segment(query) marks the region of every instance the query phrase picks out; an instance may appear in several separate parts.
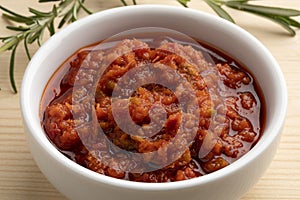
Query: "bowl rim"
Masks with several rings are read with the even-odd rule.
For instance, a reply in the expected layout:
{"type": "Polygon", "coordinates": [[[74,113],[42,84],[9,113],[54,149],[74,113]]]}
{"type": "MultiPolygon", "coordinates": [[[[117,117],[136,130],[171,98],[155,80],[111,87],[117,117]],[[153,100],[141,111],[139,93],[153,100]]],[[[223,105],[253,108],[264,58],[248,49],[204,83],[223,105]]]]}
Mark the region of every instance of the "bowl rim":
{"type": "Polygon", "coordinates": [[[284,123],[287,110],[287,90],[284,77],[279,66],[267,48],[252,35],[240,27],[232,23],[213,15],[197,10],[174,6],[164,5],[152,5],[138,5],[107,9],[82,18],[59,31],[45,42],[36,53],[28,65],[24,75],[21,88],[20,99],[21,111],[23,120],[29,132],[40,146],[55,160],[62,165],[70,170],[74,173],[79,174],[85,178],[89,179],[112,186],[128,189],[155,191],[175,190],[193,187],[213,182],[224,177],[229,176],[238,170],[244,167],[251,162],[271,145],[277,137],[284,123]],[[279,79],[277,80],[282,83],[280,89],[281,96],[279,108],[283,116],[276,116],[276,124],[269,129],[275,134],[268,134],[269,136],[263,140],[264,145],[260,145],[260,148],[255,148],[260,142],[260,141],[247,153],[235,162],[224,168],[213,173],[203,176],[187,180],[174,182],[162,183],[143,183],[118,179],[99,174],[81,166],[69,159],[58,151],[45,136],[40,125],[38,127],[38,123],[33,124],[32,121],[34,114],[30,108],[30,98],[27,94],[31,91],[29,86],[33,84],[32,75],[37,68],[39,61],[38,57],[46,51],[52,46],[51,43],[67,34],[71,33],[75,29],[79,27],[80,25],[90,21],[96,20],[104,15],[110,15],[119,12],[134,12],[138,9],[153,10],[164,10],[166,9],[186,15],[191,14],[198,15],[206,19],[214,21],[242,34],[254,43],[269,60],[273,66],[279,79]]]}

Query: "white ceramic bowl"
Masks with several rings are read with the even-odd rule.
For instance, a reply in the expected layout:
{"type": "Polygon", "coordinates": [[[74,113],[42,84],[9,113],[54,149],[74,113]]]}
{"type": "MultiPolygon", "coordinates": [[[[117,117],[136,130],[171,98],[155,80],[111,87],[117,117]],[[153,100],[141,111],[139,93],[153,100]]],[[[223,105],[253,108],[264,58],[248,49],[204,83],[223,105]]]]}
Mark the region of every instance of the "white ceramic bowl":
{"type": "Polygon", "coordinates": [[[150,200],[155,199],[164,200],[168,199],[177,200],[197,200],[201,199],[210,200],[224,199],[229,200],[238,199],[257,182],[269,165],[276,151],[284,122],[287,106],[287,91],[284,78],[278,65],[270,53],[260,42],[247,32],[235,25],[217,17],[199,11],[177,7],[152,5],[142,6],[125,7],[108,10],[91,15],[68,26],[49,39],[38,51],[32,59],[24,75],[21,91],[21,109],[32,155],[40,169],[54,186],[68,198],[81,200],[106,199],[115,200],[119,199],[128,200],[150,200]],[[40,125],[39,104],[44,89],[50,77],[65,59],[81,47],[107,38],[117,33],[130,29],[144,26],[153,27],[162,27],[172,29],[209,43],[223,50],[239,60],[247,66],[259,82],[266,100],[266,117],[264,134],[251,151],[232,164],[220,170],[205,176],[184,181],[168,183],[140,183],[116,179],[95,173],[73,162],[59,152],[49,141],[40,125]]]}

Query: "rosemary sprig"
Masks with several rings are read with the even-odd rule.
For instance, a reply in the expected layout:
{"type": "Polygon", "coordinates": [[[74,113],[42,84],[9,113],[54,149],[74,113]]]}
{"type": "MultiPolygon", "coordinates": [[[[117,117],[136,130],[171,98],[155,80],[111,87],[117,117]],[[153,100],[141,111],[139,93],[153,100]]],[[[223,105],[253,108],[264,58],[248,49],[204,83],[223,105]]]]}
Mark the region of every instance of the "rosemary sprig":
{"type": "MultiPolygon", "coordinates": [[[[31,57],[28,46],[36,41],[39,46],[43,43],[42,42],[45,31],[48,31],[50,36],[56,32],[54,24],[54,20],[60,20],[57,27],[59,29],[67,23],[70,23],[76,21],[78,17],[77,15],[80,10],[84,10],[88,14],[93,13],[84,6],[85,0],[39,0],[40,3],[47,2],[54,2],[58,1],[59,3],[54,5],[51,11],[47,12],[43,12],[29,7],[30,16],[21,15],[1,6],[0,8],[3,12],[3,16],[7,19],[20,25],[16,26],[7,26],[7,29],[18,32],[16,34],[9,36],[0,38],[3,44],[0,48],[0,53],[6,51],[11,50],[11,54],[9,68],[9,75],[12,88],[15,93],[17,89],[14,78],[14,65],[16,50],[21,41],[23,41],[26,54],[29,60],[31,57]]],[[[256,5],[249,2],[255,2],[255,0],[204,0],[214,11],[217,15],[234,23],[234,19],[230,15],[224,8],[225,7],[251,13],[270,20],[282,26],[290,35],[294,36],[296,33],[293,28],[300,28],[300,23],[291,17],[300,16],[300,10],[266,6],[256,5]]],[[[183,7],[188,7],[188,3],[192,0],[177,0],[183,7]]],[[[126,0],[120,0],[123,5],[125,6],[129,5],[126,0]]],[[[137,5],[137,0],[131,0],[133,5],[137,5]]]]}
{"type": "MultiPolygon", "coordinates": [[[[7,29],[18,32],[15,34],[10,36],[4,37],[0,37],[3,44],[0,48],[0,53],[6,51],[11,50],[10,68],[9,72],[10,82],[13,90],[16,94],[17,90],[14,78],[14,70],[15,54],[18,46],[23,39],[26,54],[29,60],[31,57],[28,46],[36,41],[39,46],[41,46],[44,34],[46,30],[48,31],[50,36],[56,32],[54,25],[54,20],[61,19],[57,28],[61,28],[66,22],[72,22],[77,20],[77,14],[82,8],[86,13],[91,14],[91,13],[84,5],[84,0],[62,0],[58,5],[54,5],[51,11],[47,12],[43,12],[29,7],[29,11],[31,14],[31,16],[27,16],[21,15],[10,10],[0,5],[0,9],[3,11],[3,16],[7,19],[18,24],[18,26],[7,26],[7,29]]],[[[39,0],[39,2],[47,2],[56,1],[58,0],[39,0]]]]}
{"type": "MultiPolygon", "coordinates": [[[[204,0],[219,16],[230,21],[234,23],[233,18],[229,14],[229,13],[224,10],[224,6],[241,11],[243,11],[263,17],[272,21],[280,25],[287,31],[288,31],[291,36],[294,36],[296,33],[292,27],[300,28],[300,23],[290,17],[300,16],[300,10],[292,9],[278,7],[264,6],[251,4],[248,2],[253,2],[258,0],[204,0]]],[[[192,0],[176,0],[180,3],[187,7],[187,3],[192,0]]]]}
{"type": "Polygon", "coordinates": [[[243,2],[233,1],[223,1],[225,6],[235,9],[248,12],[265,18],[270,20],[280,25],[285,29],[293,36],[296,34],[295,30],[291,27],[295,27],[300,28],[300,23],[290,17],[300,16],[300,12],[299,10],[283,8],[275,7],[271,7],[256,5],[248,4],[247,1],[243,2]]]}

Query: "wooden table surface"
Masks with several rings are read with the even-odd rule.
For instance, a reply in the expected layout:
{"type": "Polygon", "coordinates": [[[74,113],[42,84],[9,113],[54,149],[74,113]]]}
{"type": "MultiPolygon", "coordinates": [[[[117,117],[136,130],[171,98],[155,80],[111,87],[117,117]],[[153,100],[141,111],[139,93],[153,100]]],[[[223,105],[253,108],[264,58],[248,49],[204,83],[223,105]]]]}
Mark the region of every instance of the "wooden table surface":
{"type": "MultiPolygon", "coordinates": [[[[289,95],[289,103],[286,121],[280,145],[276,155],[268,170],[256,185],[246,194],[242,198],[242,200],[291,200],[300,199],[300,90],[300,30],[297,30],[297,35],[293,37],[288,36],[279,26],[268,21],[248,14],[232,10],[228,10],[236,20],[237,24],[244,28],[258,38],[271,52],[279,63],[286,79],[289,95]]],[[[0,200],[62,200],[67,199],[57,191],[47,180],[37,167],[29,151],[26,139],[24,134],[19,102],[19,94],[13,94],[10,85],[8,76],[9,72],[8,68],[10,52],[0,53],[0,163],[0,200]]],[[[51,9],[51,3],[39,4],[37,0],[0,0],[0,5],[4,6],[24,14],[28,14],[28,7],[36,8],[47,11],[51,9]]],[[[22,44],[16,54],[15,74],[16,82],[19,89],[23,74],[28,62],[22,44]]],[[[123,5],[119,0],[88,0],[87,7],[94,11],[98,11],[123,5]]],[[[262,2],[269,5],[287,7],[300,9],[300,0],[266,0],[262,2]]],[[[180,6],[175,0],[138,0],[138,3],[143,4],[153,3],[180,6]]],[[[213,13],[207,5],[200,0],[192,0],[190,7],[208,12],[213,13]]],[[[12,33],[5,28],[7,21],[0,17],[0,36],[8,35],[12,33]]],[[[34,45],[30,47],[30,52],[35,52],[38,47],[34,45]]]]}

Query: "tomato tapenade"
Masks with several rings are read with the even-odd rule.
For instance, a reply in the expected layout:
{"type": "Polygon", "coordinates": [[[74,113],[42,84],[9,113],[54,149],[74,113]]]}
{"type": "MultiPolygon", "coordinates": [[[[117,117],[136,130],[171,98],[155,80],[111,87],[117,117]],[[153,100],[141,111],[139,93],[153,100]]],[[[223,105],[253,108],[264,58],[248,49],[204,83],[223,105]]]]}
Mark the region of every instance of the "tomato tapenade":
{"type": "Polygon", "coordinates": [[[65,62],[53,76],[47,86],[41,104],[42,125],[47,135],[59,151],[75,162],[95,172],[116,178],[142,182],[167,182],[185,180],[211,173],[225,167],[238,159],[250,150],[261,136],[263,129],[264,111],[263,98],[253,76],[239,63],[223,53],[210,46],[200,43],[201,49],[196,49],[190,46],[167,40],[161,40],[157,48],[153,48],[146,42],[149,40],[125,39],[115,43],[110,49],[98,49],[93,46],[86,47],[79,50],[65,62]],[[140,80],[142,84],[132,90],[127,99],[122,99],[112,102],[114,91],[124,75],[128,75],[124,83],[136,82],[140,80]],[[128,115],[123,114],[124,108],[128,111],[130,120],[136,125],[143,128],[136,130],[132,129],[125,130],[120,127],[127,123],[128,115]],[[154,133],[146,134],[149,124],[156,122],[162,126],[154,133]],[[187,99],[190,92],[180,81],[186,80],[193,92],[193,98],[187,99]],[[127,72],[139,68],[145,71],[137,71],[134,78],[130,78],[127,72]],[[196,103],[196,108],[187,103],[184,107],[179,104],[185,100],[196,103]],[[171,88],[165,86],[173,81],[181,83],[171,88]],[[156,116],[155,111],[163,110],[164,114],[163,118],[156,116]],[[166,163],[160,168],[156,167],[171,157],[174,161],[166,163]],[[117,124],[114,114],[114,110],[121,120],[117,124]],[[172,147],[166,148],[175,137],[177,138],[172,147]],[[177,147],[181,150],[180,155],[175,158],[177,147]],[[140,154],[145,155],[136,159],[131,156],[140,154]],[[147,72],[149,64],[155,70],[147,72]],[[158,79],[168,84],[165,85],[157,83],[158,79]],[[193,119],[197,119],[197,125],[190,123],[193,119]],[[181,128],[183,134],[175,136],[181,128]],[[143,166],[142,170],[134,170],[138,167],[143,166]],[[210,55],[210,61],[208,61],[205,55],[210,55]],[[175,71],[176,76],[167,70],[175,71]],[[148,84],[142,81],[149,78],[148,84]],[[192,130],[196,131],[194,135],[190,135],[192,130]],[[158,152],[155,154],[146,154],[150,152],[158,152]],[[190,115],[194,112],[197,117],[190,115]]]}

